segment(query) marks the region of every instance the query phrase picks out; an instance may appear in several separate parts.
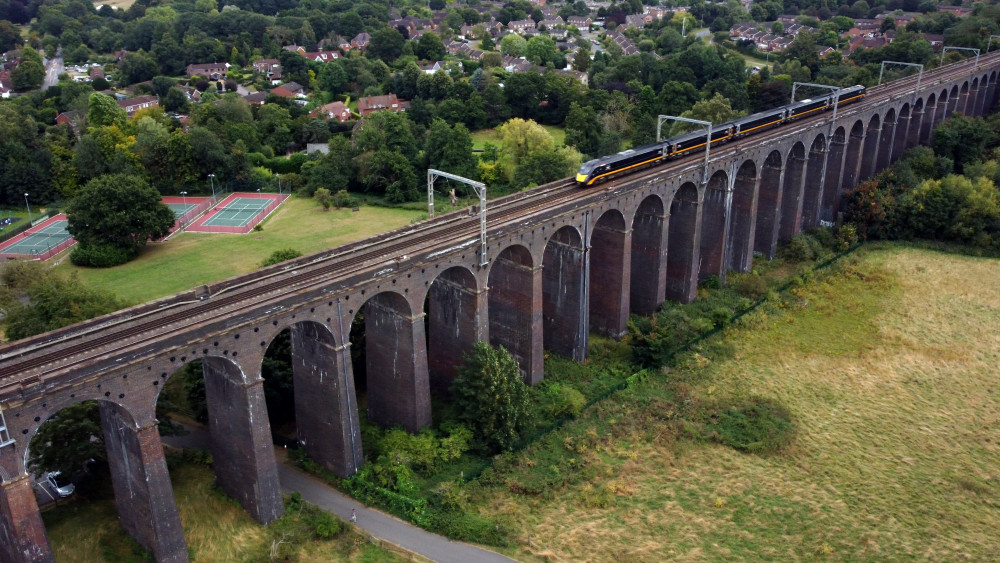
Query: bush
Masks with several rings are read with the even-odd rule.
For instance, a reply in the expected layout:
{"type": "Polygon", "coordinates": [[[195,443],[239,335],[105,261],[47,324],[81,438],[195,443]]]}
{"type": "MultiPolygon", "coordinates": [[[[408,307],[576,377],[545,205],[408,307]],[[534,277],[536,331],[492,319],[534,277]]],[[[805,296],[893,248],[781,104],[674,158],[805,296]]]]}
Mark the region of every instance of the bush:
{"type": "Polygon", "coordinates": [[[138,255],[138,248],[121,248],[104,244],[93,244],[89,245],[77,244],[70,255],[71,262],[76,266],[103,268],[116,266],[130,261],[138,255]]]}
{"type": "Polygon", "coordinates": [[[786,447],[792,440],[794,433],[794,427],[789,410],[772,399],[750,398],[726,405],[718,405],[709,409],[707,413],[709,421],[706,425],[706,437],[744,452],[760,454],[777,452],[786,447]]]}
{"type": "Polygon", "coordinates": [[[332,197],[333,206],[337,208],[356,207],[359,205],[358,199],[345,190],[338,190],[332,197]]]}
{"type": "Polygon", "coordinates": [[[567,385],[555,382],[549,382],[545,384],[544,395],[544,399],[548,404],[547,410],[549,415],[555,418],[566,416],[574,417],[579,415],[586,404],[586,399],[582,393],[576,389],[567,385]]]}
{"type": "Polygon", "coordinates": [[[749,299],[756,301],[766,296],[769,289],[766,280],[755,272],[742,274],[732,274],[730,280],[731,287],[740,295],[749,299]]]}
{"type": "Polygon", "coordinates": [[[809,261],[815,259],[815,253],[807,235],[801,234],[796,234],[780,249],[779,256],[786,261],[794,263],[809,261]]]}
{"type": "Polygon", "coordinates": [[[262,261],[259,267],[262,268],[302,256],[301,252],[295,249],[289,248],[274,251],[269,257],[262,261]]]}

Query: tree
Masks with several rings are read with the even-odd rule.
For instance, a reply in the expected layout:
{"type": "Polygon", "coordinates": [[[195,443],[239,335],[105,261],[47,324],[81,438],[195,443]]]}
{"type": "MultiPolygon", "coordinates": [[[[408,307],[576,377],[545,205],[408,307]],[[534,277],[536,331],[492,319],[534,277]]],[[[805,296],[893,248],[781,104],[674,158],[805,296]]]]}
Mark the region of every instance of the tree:
{"type": "Polygon", "coordinates": [[[593,157],[599,156],[598,150],[602,133],[601,119],[591,108],[580,105],[574,101],[565,122],[566,128],[565,145],[576,147],[580,152],[593,157]]]}
{"type": "Polygon", "coordinates": [[[537,35],[528,40],[524,49],[524,56],[533,63],[541,65],[548,65],[557,52],[555,42],[550,37],[542,35],[537,35]]]}
{"type": "Polygon", "coordinates": [[[502,125],[496,130],[502,146],[501,153],[501,159],[509,165],[516,167],[531,154],[539,152],[553,151],[554,143],[552,137],[544,128],[534,121],[517,118],[513,118],[502,125]]]}
{"type": "MultiPolygon", "coordinates": [[[[742,116],[745,113],[735,110],[733,110],[728,99],[717,93],[712,99],[700,101],[693,105],[691,109],[681,114],[681,117],[706,121],[716,124],[727,122],[742,116]]],[[[674,134],[685,131],[701,128],[701,126],[682,122],[677,122],[672,129],[674,134]]]]}
{"type": "Polygon", "coordinates": [[[386,27],[378,30],[371,34],[371,39],[367,51],[368,56],[380,59],[387,63],[391,62],[398,58],[402,53],[404,42],[404,37],[395,29],[386,27]]]}
{"type": "Polygon", "coordinates": [[[15,90],[22,91],[41,88],[45,74],[45,70],[41,56],[33,49],[27,45],[23,50],[19,64],[11,73],[11,85],[15,90]]]}
{"type": "Polygon", "coordinates": [[[74,237],[85,252],[105,248],[127,261],[137,256],[142,247],[151,239],[158,239],[168,234],[175,220],[173,212],[162,202],[160,194],[141,178],[122,174],[111,174],[94,179],[82,187],[66,209],[68,222],[67,229],[74,237]]]}
{"type": "Polygon", "coordinates": [[[313,197],[316,202],[321,205],[324,211],[329,211],[333,202],[333,198],[329,189],[325,188],[319,188],[314,193],[313,197]]]}
{"type": "Polygon", "coordinates": [[[591,64],[590,53],[589,49],[581,47],[574,55],[573,64],[573,69],[580,72],[587,72],[591,64]]]}
{"type": "Polygon", "coordinates": [[[36,335],[121,309],[126,305],[110,293],[87,288],[74,276],[66,278],[35,263],[8,263],[3,270],[3,281],[8,291],[1,303],[5,333],[10,340],[16,340],[36,335]]]}
{"type": "Polygon", "coordinates": [[[438,61],[444,58],[446,51],[442,41],[435,33],[429,32],[421,35],[417,43],[416,54],[419,59],[438,61]]]}
{"type": "Polygon", "coordinates": [[[140,49],[139,51],[128,53],[123,60],[117,75],[119,84],[125,86],[152,79],[155,76],[160,72],[157,64],[150,56],[140,49]]]}
{"type": "Polygon", "coordinates": [[[997,135],[986,121],[962,116],[957,116],[949,119],[936,128],[932,140],[932,145],[936,154],[952,159],[955,164],[956,172],[961,173],[966,164],[982,160],[988,148],[994,145],[997,141],[997,135]]]}
{"type": "Polygon", "coordinates": [[[384,195],[388,201],[395,203],[416,200],[418,196],[417,187],[417,180],[409,160],[400,153],[388,150],[379,150],[371,154],[366,154],[359,157],[359,176],[367,192],[379,195],[384,195]]]}
{"type": "Polygon", "coordinates": [[[524,383],[516,360],[502,347],[495,348],[484,342],[478,342],[466,359],[451,387],[460,421],[472,429],[479,448],[486,452],[491,453],[512,449],[521,438],[521,433],[527,426],[529,414],[528,386],[524,383]]]}
{"type": "Polygon", "coordinates": [[[87,121],[90,126],[117,126],[120,128],[124,127],[127,119],[127,115],[124,109],[119,106],[115,99],[110,96],[98,92],[94,92],[89,96],[88,105],[87,121]]]}
{"type": "Polygon", "coordinates": [[[63,475],[69,477],[81,470],[90,459],[102,461],[106,459],[106,452],[100,420],[99,404],[95,401],[86,401],[63,408],[51,418],[42,424],[30,443],[29,447],[30,457],[28,465],[33,472],[59,471],[63,475]]]}
{"type": "Polygon", "coordinates": [[[501,39],[501,54],[517,57],[521,57],[524,52],[527,45],[527,41],[519,35],[511,33],[505,36],[501,39]]]}
{"type": "Polygon", "coordinates": [[[539,185],[572,175],[579,169],[582,159],[580,153],[571,147],[562,147],[562,148],[533,153],[526,158],[517,169],[514,176],[514,186],[539,185]]]}
{"type": "Polygon", "coordinates": [[[471,136],[465,126],[460,123],[450,126],[444,120],[436,119],[432,122],[425,141],[424,151],[427,167],[441,170],[469,178],[474,178],[477,171],[477,158],[473,155],[471,136]]]}

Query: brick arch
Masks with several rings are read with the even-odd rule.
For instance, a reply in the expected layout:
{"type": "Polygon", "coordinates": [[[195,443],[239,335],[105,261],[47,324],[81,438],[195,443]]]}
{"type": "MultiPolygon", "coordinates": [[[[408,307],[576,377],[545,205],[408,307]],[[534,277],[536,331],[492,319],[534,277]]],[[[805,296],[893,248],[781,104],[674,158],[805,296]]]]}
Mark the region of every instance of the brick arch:
{"type": "Polygon", "coordinates": [[[831,223],[835,221],[839,206],[843,173],[845,165],[844,159],[847,146],[847,130],[843,125],[835,129],[830,141],[829,153],[827,157],[827,165],[826,172],[823,182],[824,186],[820,208],[819,220],[831,223]]]}
{"type": "Polygon", "coordinates": [[[882,120],[880,114],[876,113],[869,118],[865,132],[860,167],[856,181],[859,182],[874,175],[876,166],[878,161],[878,157],[880,138],[882,131],[882,120]]]}
{"type": "Polygon", "coordinates": [[[352,475],[363,463],[358,415],[358,402],[349,349],[326,324],[313,320],[303,320],[289,325],[290,335],[290,359],[292,367],[294,408],[297,441],[314,460],[330,471],[344,477],[352,475]]]}
{"type": "Polygon", "coordinates": [[[947,96],[946,112],[944,117],[947,118],[954,114],[958,107],[959,95],[959,86],[955,83],[951,88],[947,96]]]}
{"type": "Polygon", "coordinates": [[[923,121],[926,119],[924,102],[923,98],[917,98],[912,108],[908,130],[905,144],[903,148],[904,151],[919,145],[920,141],[920,136],[923,125],[923,121]]]}
{"type": "Polygon", "coordinates": [[[888,166],[892,159],[892,146],[895,138],[896,126],[898,117],[896,108],[892,107],[886,111],[882,121],[882,130],[877,142],[876,151],[876,156],[871,173],[872,177],[888,166]]]}
{"type": "Polygon", "coordinates": [[[631,312],[642,315],[649,315],[656,311],[665,298],[667,237],[667,217],[664,201],[658,194],[651,194],[642,199],[632,216],[631,231],[629,301],[631,312]]]}
{"type": "Polygon", "coordinates": [[[906,148],[909,129],[916,127],[914,126],[911,114],[911,107],[909,103],[904,103],[900,109],[896,122],[894,135],[891,139],[891,147],[888,152],[889,157],[886,166],[900,159],[906,148]]]}
{"type": "Polygon", "coordinates": [[[481,298],[482,291],[474,273],[466,266],[452,266],[436,276],[429,286],[424,299],[424,308],[426,319],[428,371],[432,393],[445,395],[456,375],[465,355],[469,353],[477,341],[485,340],[484,327],[480,321],[486,305],[481,298]]]}
{"type": "Polygon", "coordinates": [[[728,231],[726,245],[729,250],[727,268],[736,271],[747,271],[752,267],[754,218],[757,202],[757,187],[759,175],[759,169],[755,161],[747,159],[740,165],[734,178],[733,187],[730,227],[728,231]]]}
{"type": "Polygon", "coordinates": [[[966,114],[970,116],[978,116],[979,112],[978,108],[979,104],[981,91],[980,92],[981,85],[980,76],[974,76],[971,82],[968,100],[966,106],[966,114]]]}
{"type": "Polygon", "coordinates": [[[586,358],[587,329],[586,260],[583,235],[573,226],[567,225],[556,230],[548,239],[544,247],[542,262],[542,319],[543,341],[545,349],[575,360],[581,361],[586,358]]]}
{"type": "Polygon", "coordinates": [[[488,281],[488,333],[490,343],[495,346],[504,346],[517,361],[526,382],[533,384],[541,381],[543,370],[543,351],[541,337],[541,317],[533,314],[541,308],[541,274],[528,247],[518,244],[503,248],[489,266],[488,281]]]}
{"type": "Polygon", "coordinates": [[[809,146],[806,158],[806,169],[804,185],[802,195],[801,229],[808,229],[816,227],[819,223],[820,204],[822,197],[824,166],[827,161],[827,146],[825,134],[818,134],[813,139],[809,146]]]}
{"type": "Polygon", "coordinates": [[[841,194],[854,187],[859,180],[859,170],[862,163],[862,147],[864,143],[865,135],[865,129],[864,122],[859,119],[852,125],[847,142],[847,146],[842,177],[839,192],[841,194]]]}
{"type": "Polygon", "coordinates": [[[917,144],[922,145],[928,143],[937,117],[940,96],[936,93],[932,93],[927,96],[923,111],[923,115],[917,144]]]}
{"type": "MultiPolygon", "coordinates": [[[[357,313],[364,315],[365,376],[368,418],[385,427],[398,425],[411,432],[415,432],[431,423],[430,390],[427,367],[425,328],[422,312],[415,313],[408,299],[402,294],[395,291],[381,291],[369,297],[357,313]]],[[[358,366],[353,366],[355,373],[359,372],[358,366]]]]}
{"type": "Polygon", "coordinates": [[[964,81],[961,85],[955,111],[967,116],[967,107],[969,102],[970,86],[969,81],[964,81]]]}
{"type": "Polygon", "coordinates": [[[683,303],[688,303],[694,300],[697,290],[699,234],[701,219],[701,203],[697,187],[691,182],[685,182],[672,197],[670,208],[669,235],[668,233],[669,249],[667,257],[667,297],[683,303]]]}
{"type": "Polygon", "coordinates": [[[622,212],[616,209],[611,209],[604,212],[597,220],[590,235],[590,254],[587,272],[589,276],[589,323],[590,329],[613,338],[620,338],[626,335],[630,292],[623,289],[630,286],[631,271],[630,266],[631,243],[625,217],[622,212]]]}
{"type": "Polygon", "coordinates": [[[944,89],[938,93],[934,120],[928,139],[929,140],[933,133],[933,128],[937,127],[940,123],[944,121],[948,114],[948,108],[950,104],[949,94],[947,89],[944,89]]]}
{"type": "Polygon", "coordinates": [[[777,235],[780,218],[780,211],[784,162],[781,152],[774,150],[768,154],[763,163],[759,182],[757,211],[754,240],[754,251],[765,255],[768,259],[773,258],[776,248],[777,235]]]}
{"type": "Polygon", "coordinates": [[[778,219],[778,240],[786,240],[800,230],[802,194],[804,183],[806,160],[806,154],[805,145],[800,141],[796,141],[786,155],[784,175],[782,182],[781,204],[778,219]]]}
{"type": "Polygon", "coordinates": [[[724,280],[726,263],[725,256],[725,246],[727,235],[726,231],[729,217],[729,175],[723,170],[718,170],[709,178],[702,200],[699,255],[700,262],[699,273],[700,281],[714,274],[724,280]]]}

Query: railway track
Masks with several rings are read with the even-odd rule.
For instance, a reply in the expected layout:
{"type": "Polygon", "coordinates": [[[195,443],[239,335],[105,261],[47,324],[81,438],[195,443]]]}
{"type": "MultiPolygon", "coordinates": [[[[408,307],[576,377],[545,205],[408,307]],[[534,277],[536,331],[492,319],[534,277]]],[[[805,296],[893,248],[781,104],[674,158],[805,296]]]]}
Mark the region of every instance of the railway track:
{"type": "MultiPolygon", "coordinates": [[[[220,314],[235,309],[261,305],[294,292],[303,291],[386,264],[388,256],[420,256],[435,249],[451,247],[457,241],[478,235],[478,219],[460,211],[382,235],[376,239],[357,242],[278,266],[210,285],[208,299],[199,299],[191,292],[141,305],[103,317],[0,347],[0,395],[25,376],[42,377],[47,373],[66,369],[96,356],[123,352],[149,340],[146,336],[164,338],[208,321],[220,314]]],[[[608,192],[668,171],[699,167],[699,158],[693,155],[688,158],[673,160],[661,166],[608,182],[604,187],[581,193],[572,179],[557,181],[535,189],[490,201],[487,226],[495,228],[505,224],[513,218],[524,217],[536,211],[549,209],[566,200],[579,200],[583,206],[595,202],[608,192]]],[[[911,76],[869,89],[866,103],[848,107],[837,118],[848,117],[878,103],[893,100],[895,95],[910,93],[917,77],[911,76]]],[[[963,61],[935,74],[923,87],[929,87],[972,73],[973,61],[963,61]]],[[[772,141],[791,133],[786,129],[780,128],[750,139],[756,144],[772,141]]],[[[795,131],[827,123],[829,116],[819,115],[798,122],[795,131]]],[[[738,145],[721,146],[715,158],[726,158],[739,149],[738,145]]],[[[1000,54],[992,54],[980,59],[985,63],[996,59],[1000,54]]]]}

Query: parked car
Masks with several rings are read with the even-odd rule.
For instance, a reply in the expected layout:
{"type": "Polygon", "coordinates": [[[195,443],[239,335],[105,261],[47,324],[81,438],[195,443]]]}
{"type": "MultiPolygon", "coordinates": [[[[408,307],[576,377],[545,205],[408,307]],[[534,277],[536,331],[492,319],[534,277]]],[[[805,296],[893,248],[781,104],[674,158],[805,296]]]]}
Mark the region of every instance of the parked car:
{"type": "Polygon", "coordinates": [[[45,480],[51,488],[59,497],[64,498],[73,494],[75,490],[75,484],[68,479],[63,477],[59,471],[55,471],[46,473],[45,480]]]}

